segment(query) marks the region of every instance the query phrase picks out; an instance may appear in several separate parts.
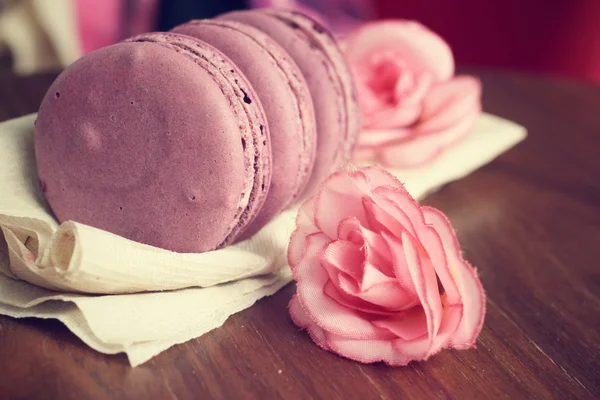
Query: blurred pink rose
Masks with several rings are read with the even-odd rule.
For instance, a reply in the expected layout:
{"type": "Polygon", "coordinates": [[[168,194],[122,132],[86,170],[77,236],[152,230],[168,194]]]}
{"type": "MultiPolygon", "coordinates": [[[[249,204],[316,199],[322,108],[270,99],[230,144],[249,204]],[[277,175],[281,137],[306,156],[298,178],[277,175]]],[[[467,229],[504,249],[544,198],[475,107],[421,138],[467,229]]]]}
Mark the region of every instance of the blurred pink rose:
{"type": "Polygon", "coordinates": [[[355,157],[359,160],[376,160],[387,166],[404,168],[417,166],[432,160],[446,148],[463,138],[470,132],[481,111],[481,85],[478,79],[470,76],[454,76],[454,60],[450,49],[443,39],[419,23],[411,21],[396,20],[369,23],[349,34],[342,45],[354,73],[363,119],[363,130],[359,139],[358,149],[355,157]]]}
{"type": "Polygon", "coordinates": [[[288,257],[297,285],[297,292],[290,302],[290,314],[297,325],[307,330],[314,342],[324,349],[354,360],[367,363],[381,361],[391,365],[405,365],[413,360],[424,360],[444,348],[466,349],[473,346],[482,327],[485,311],[485,298],[481,284],[473,268],[463,259],[453,230],[445,216],[435,209],[420,206],[408,193],[400,182],[385,170],[375,167],[368,167],[354,172],[342,171],[333,174],[323,185],[318,193],[302,205],[297,218],[297,227],[290,241],[288,257]]]}

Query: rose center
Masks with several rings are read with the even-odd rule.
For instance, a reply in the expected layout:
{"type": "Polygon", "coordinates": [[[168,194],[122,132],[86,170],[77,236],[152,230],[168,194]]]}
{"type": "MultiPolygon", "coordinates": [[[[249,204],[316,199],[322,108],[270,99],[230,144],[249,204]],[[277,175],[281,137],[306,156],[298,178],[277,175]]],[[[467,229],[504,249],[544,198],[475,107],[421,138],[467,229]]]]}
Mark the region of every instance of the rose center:
{"type": "Polygon", "coordinates": [[[405,63],[395,54],[388,52],[378,54],[371,59],[369,68],[369,72],[366,84],[375,96],[382,102],[391,105],[396,105],[404,94],[411,91],[414,85],[414,78],[412,73],[405,68],[405,63]]]}

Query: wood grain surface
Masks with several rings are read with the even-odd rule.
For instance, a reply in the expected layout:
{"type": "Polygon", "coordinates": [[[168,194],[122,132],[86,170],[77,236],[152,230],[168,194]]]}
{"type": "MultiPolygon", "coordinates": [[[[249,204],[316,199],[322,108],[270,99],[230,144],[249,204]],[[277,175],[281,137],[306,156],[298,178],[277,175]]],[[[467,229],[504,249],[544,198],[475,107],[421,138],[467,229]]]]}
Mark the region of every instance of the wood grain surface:
{"type": "MultiPolygon", "coordinates": [[[[529,139],[463,180],[448,185],[423,202],[445,211],[456,229],[466,258],[477,267],[488,297],[488,313],[475,351],[444,351],[424,363],[413,363],[404,368],[357,364],[318,349],[305,334],[296,330],[285,309],[295,287],[291,285],[231,318],[221,327],[198,339],[174,347],[132,370],[123,355],[105,356],[87,347],[58,321],[29,319],[17,320],[0,316],[0,399],[188,399],[211,398],[310,399],[402,399],[503,399],[591,399],[600,397],[600,86],[511,73],[473,70],[484,82],[484,110],[521,123],[529,129],[529,139]]],[[[0,121],[33,112],[56,74],[50,73],[20,79],[4,70],[0,70],[0,121]]]]}

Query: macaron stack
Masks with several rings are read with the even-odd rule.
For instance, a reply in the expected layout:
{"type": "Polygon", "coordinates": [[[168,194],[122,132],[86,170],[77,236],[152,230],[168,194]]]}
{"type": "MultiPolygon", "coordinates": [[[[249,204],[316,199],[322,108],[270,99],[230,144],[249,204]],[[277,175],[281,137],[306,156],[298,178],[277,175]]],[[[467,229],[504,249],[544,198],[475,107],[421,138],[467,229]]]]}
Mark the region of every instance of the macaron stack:
{"type": "Polygon", "coordinates": [[[349,71],[333,38],[324,28],[304,15],[285,11],[266,9],[229,13],[212,20],[191,21],[167,33],[147,33],[90,53],[72,64],[56,79],[42,102],[35,128],[35,148],[40,184],[55,215],[60,222],[72,220],[109,231],[135,241],[177,252],[201,252],[213,250],[252,236],[282,211],[309,195],[327,175],[348,161],[358,133],[358,112],[349,71]]]}

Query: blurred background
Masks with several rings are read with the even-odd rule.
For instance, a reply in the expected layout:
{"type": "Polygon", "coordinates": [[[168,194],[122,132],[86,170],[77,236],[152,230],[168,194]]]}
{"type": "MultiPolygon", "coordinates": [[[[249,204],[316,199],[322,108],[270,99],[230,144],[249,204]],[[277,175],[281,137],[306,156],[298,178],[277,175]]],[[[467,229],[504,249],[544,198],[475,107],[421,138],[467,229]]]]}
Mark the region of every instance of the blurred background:
{"type": "Polygon", "coordinates": [[[85,53],[146,31],[168,30],[179,24],[195,18],[208,18],[230,10],[272,6],[299,9],[328,22],[339,37],[363,22],[374,19],[397,18],[418,20],[445,38],[453,49],[457,64],[464,66],[481,66],[564,76],[590,81],[600,82],[600,0],[38,0],[37,0],[0,0],[0,58],[15,74],[24,75],[63,68],[85,53]]]}

